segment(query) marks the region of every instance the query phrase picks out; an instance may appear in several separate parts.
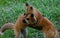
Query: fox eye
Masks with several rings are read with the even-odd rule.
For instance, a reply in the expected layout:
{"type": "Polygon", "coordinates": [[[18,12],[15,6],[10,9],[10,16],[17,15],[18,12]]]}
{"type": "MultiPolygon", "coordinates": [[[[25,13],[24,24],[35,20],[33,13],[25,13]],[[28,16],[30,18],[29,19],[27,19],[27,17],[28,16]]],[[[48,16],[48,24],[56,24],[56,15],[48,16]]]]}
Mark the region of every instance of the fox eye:
{"type": "Polygon", "coordinates": [[[31,17],[34,17],[33,13],[32,15],[31,13],[31,17]]]}
{"type": "Polygon", "coordinates": [[[27,16],[29,14],[25,13],[23,14],[27,16]]]}
{"type": "Polygon", "coordinates": [[[25,19],[24,21],[23,19],[23,23],[26,23],[25,19]]]}
{"type": "Polygon", "coordinates": [[[29,18],[26,19],[29,20],[29,18]]]}

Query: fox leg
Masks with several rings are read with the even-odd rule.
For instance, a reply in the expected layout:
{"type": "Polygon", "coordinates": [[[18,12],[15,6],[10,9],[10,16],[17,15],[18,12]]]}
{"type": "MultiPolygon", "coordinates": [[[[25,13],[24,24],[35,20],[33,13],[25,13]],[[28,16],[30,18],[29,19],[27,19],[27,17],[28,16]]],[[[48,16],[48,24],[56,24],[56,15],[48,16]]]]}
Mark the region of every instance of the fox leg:
{"type": "Polygon", "coordinates": [[[27,35],[26,29],[20,29],[18,30],[14,29],[15,37],[17,38],[21,38],[22,37],[23,38],[27,38],[27,37],[26,33],[27,35]],[[23,34],[23,37],[22,36],[23,34]]]}
{"type": "Polygon", "coordinates": [[[23,38],[28,38],[28,33],[27,29],[23,29],[22,31],[21,29],[21,32],[23,36],[23,38]]]}
{"type": "Polygon", "coordinates": [[[58,31],[54,30],[54,31],[51,30],[45,33],[43,34],[45,34],[45,38],[59,38],[59,36],[58,31]]]}
{"type": "Polygon", "coordinates": [[[14,27],[15,38],[19,38],[20,34],[19,36],[21,30],[19,30],[15,28],[14,27]]]}

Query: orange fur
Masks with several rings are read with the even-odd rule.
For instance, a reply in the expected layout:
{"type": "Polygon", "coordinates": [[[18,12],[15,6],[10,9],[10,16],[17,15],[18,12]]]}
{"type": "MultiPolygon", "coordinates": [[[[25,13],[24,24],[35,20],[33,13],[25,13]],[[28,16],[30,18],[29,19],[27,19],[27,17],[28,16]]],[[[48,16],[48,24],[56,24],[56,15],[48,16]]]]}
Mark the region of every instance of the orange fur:
{"type": "MultiPolygon", "coordinates": [[[[14,30],[16,37],[17,38],[19,38],[19,35],[22,29],[23,31],[27,26],[27,24],[25,23],[23,23],[23,21],[25,17],[26,16],[22,15],[19,17],[18,18],[14,26],[14,30]]],[[[25,36],[24,38],[26,38],[25,36]]]]}
{"type": "Polygon", "coordinates": [[[38,20],[36,23],[32,24],[33,22],[32,21],[34,20],[30,19],[31,18],[27,16],[26,19],[27,17],[31,20],[28,20],[30,25],[33,27],[39,26],[38,27],[42,26],[43,27],[42,30],[44,33],[45,38],[58,38],[58,32],[54,26],[53,25],[51,21],[50,21],[39,12],[36,8],[32,7],[33,9],[33,11],[32,9],[30,13],[30,9],[31,7],[28,3],[26,7],[27,11],[27,14],[32,15],[30,14],[34,14],[36,20],[38,20]],[[31,22],[32,22],[32,23],[31,24],[31,22]]]}
{"type": "Polygon", "coordinates": [[[0,30],[0,34],[4,34],[2,32],[6,31],[5,30],[13,28],[16,38],[19,38],[21,32],[23,34],[23,38],[26,38],[27,37],[26,33],[26,29],[27,25],[26,23],[23,23],[24,18],[25,18],[24,14],[20,15],[22,16],[19,16],[15,24],[11,23],[4,24],[1,28],[0,30]]]}
{"type": "MultiPolygon", "coordinates": [[[[26,15],[22,15],[19,17],[18,18],[16,22],[13,27],[16,37],[17,38],[19,38],[19,35],[22,29],[23,31],[28,25],[29,27],[29,24],[33,27],[39,26],[38,27],[42,26],[43,27],[42,30],[44,32],[45,36],[45,38],[58,38],[58,32],[50,21],[45,17],[43,17],[41,13],[35,8],[32,9],[30,5],[27,4],[26,6],[27,14],[26,15]],[[24,20],[28,23],[23,23],[23,21],[24,20]],[[32,13],[33,15],[31,18],[32,13]]],[[[24,36],[24,38],[25,38],[25,37],[24,36]]]]}

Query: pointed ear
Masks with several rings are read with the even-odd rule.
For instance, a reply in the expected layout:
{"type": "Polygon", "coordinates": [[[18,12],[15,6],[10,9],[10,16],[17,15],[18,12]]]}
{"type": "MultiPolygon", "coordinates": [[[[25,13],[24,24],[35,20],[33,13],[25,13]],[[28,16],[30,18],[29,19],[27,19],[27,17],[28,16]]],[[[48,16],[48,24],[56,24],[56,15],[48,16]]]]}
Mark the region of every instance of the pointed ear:
{"type": "Polygon", "coordinates": [[[33,10],[33,7],[30,7],[31,10],[33,10]]]}
{"type": "Polygon", "coordinates": [[[27,3],[24,4],[27,6],[29,6],[29,4],[27,3]]]}
{"type": "Polygon", "coordinates": [[[26,15],[26,13],[23,14],[26,15]]]}

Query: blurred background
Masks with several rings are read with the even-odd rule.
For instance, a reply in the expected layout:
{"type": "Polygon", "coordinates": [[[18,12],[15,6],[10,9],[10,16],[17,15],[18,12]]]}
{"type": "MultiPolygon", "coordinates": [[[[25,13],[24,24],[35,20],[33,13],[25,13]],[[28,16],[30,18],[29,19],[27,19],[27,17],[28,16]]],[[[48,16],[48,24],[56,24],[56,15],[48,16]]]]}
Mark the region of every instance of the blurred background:
{"type": "MultiPolygon", "coordinates": [[[[23,13],[25,12],[25,7],[24,3],[27,2],[32,5],[32,6],[36,8],[46,17],[53,23],[57,30],[60,31],[60,0],[0,0],[0,27],[6,23],[10,22],[15,23],[18,17],[19,16],[23,13]]],[[[27,27],[28,31],[28,38],[44,38],[43,35],[44,34],[40,31],[36,30],[32,28],[27,27]]],[[[3,36],[0,35],[0,38],[14,38],[15,37],[14,33],[12,29],[8,30],[5,31],[3,36]]],[[[60,33],[60,32],[59,32],[59,33],[60,33]]]]}

